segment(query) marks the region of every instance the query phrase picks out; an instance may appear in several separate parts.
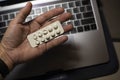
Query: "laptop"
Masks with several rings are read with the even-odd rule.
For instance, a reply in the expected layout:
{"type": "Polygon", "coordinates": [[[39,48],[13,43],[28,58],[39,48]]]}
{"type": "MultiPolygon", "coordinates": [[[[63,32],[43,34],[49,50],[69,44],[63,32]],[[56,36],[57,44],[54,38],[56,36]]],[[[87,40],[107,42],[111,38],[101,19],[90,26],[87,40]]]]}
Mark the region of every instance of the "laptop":
{"type": "MultiPolygon", "coordinates": [[[[64,34],[68,36],[68,38],[69,38],[67,42],[50,50],[38,58],[35,59],[29,62],[21,64],[15,67],[15,68],[6,78],[6,80],[24,79],[25,78],[44,75],[48,73],[63,71],[69,71],[87,67],[90,67],[96,65],[103,64],[109,61],[109,54],[107,45],[100,16],[98,9],[97,1],[95,0],[33,0],[35,1],[31,1],[33,5],[33,9],[31,11],[30,15],[27,17],[26,22],[31,20],[35,18],[37,16],[45,12],[57,7],[64,7],[66,12],[71,12],[72,14],[72,18],[69,20],[63,23],[62,25],[65,25],[69,23],[72,23],[74,27],[73,30],[67,33],[64,34]]],[[[11,20],[15,17],[21,8],[24,7],[27,1],[23,0],[0,0],[0,37],[1,39],[3,35],[7,28],[10,21],[11,20]]]]}

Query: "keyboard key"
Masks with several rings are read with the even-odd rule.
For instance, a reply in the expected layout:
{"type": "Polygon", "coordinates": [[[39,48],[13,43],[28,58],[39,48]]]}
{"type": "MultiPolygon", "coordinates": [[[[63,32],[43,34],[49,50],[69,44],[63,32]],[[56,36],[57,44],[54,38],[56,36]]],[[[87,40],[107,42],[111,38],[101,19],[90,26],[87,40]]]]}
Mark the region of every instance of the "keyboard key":
{"type": "Polygon", "coordinates": [[[78,26],[80,27],[77,27],[78,32],[83,32],[84,30],[82,26],[78,26]]]}
{"type": "Polygon", "coordinates": [[[90,30],[90,26],[89,25],[85,25],[84,28],[85,31],[89,31],[90,30]]]}
{"type": "Polygon", "coordinates": [[[83,16],[84,18],[93,17],[93,12],[87,12],[83,13],[83,16]]]}
{"type": "Polygon", "coordinates": [[[6,24],[8,26],[10,22],[10,20],[8,20],[6,24]]]}
{"type": "Polygon", "coordinates": [[[6,27],[1,29],[0,30],[3,35],[4,34],[7,28],[6,27]]]}
{"type": "Polygon", "coordinates": [[[81,21],[77,20],[75,21],[74,22],[75,27],[76,26],[80,26],[80,22],[81,21]]]}
{"type": "Polygon", "coordinates": [[[62,6],[64,8],[68,8],[68,5],[65,3],[63,3],[62,6]]]}
{"type": "Polygon", "coordinates": [[[79,14],[76,14],[76,17],[77,19],[81,19],[82,17],[81,13],[77,13],[79,14]]]}
{"type": "Polygon", "coordinates": [[[82,25],[93,23],[95,23],[95,22],[94,18],[90,18],[86,19],[82,19],[81,21],[82,25]]]}
{"type": "Polygon", "coordinates": [[[75,15],[71,15],[73,16],[69,19],[71,20],[74,20],[76,18],[75,15]]]}
{"type": "Polygon", "coordinates": [[[57,8],[62,7],[60,6],[62,5],[58,4],[54,6],[56,7],[54,8],[57,8]]]}
{"type": "Polygon", "coordinates": [[[77,32],[76,28],[73,28],[71,31],[71,33],[76,33],[77,32]]]}
{"type": "Polygon", "coordinates": [[[14,15],[16,14],[12,13],[10,15],[9,13],[9,18],[12,19],[16,16],[14,15]]]}
{"type": "Polygon", "coordinates": [[[36,14],[40,14],[41,12],[41,8],[38,8],[34,11],[36,11],[36,14]]]}
{"type": "Polygon", "coordinates": [[[70,2],[69,5],[70,9],[72,7],[76,7],[75,6],[74,2],[70,2]]]}
{"type": "Polygon", "coordinates": [[[85,11],[85,7],[80,7],[80,11],[83,12],[85,11]]]}
{"type": "Polygon", "coordinates": [[[82,3],[82,5],[89,5],[90,4],[90,0],[83,0],[82,3]]]}
{"type": "Polygon", "coordinates": [[[34,10],[31,10],[30,15],[34,15],[35,14],[34,10]]]}
{"type": "Polygon", "coordinates": [[[48,11],[47,7],[43,7],[42,10],[43,13],[48,11]]]}
{"type": "Polygon", "coordinates": [[[96,30],[97,28],[96,24],[92,24],[91,27],[92,30],[96,30]]]}
{"type": "Polygon", "coordinates": [[[90,6],[85,7],[87,8],[87,11],[92,11],[92,7],[90,6]]]}
{"type": "Polygon", "coordinates": [[[6,14],[7,15],[3,15],[3,20],[8,20],[8,15],[6,14]]]}
{"type": "Polygon", "coordinates": [[[55,7],[51,5],[50,7],[49,5],[49,10],[53,9],[55,7]]]}
{"type": "Polygon", "coordinates": [[[77,1],[75,2],[76,6],[81,6],[81,2],[79,1],[77,1]]]}
{"type": "Polygon", "coordinates": [[[65,11],[72,13],[73,13],[72,9],[68,9],[65,11]]]}
{"type": "Polygon", "coordinates": [[[79,8],[73,8],[73,12],[76,13],[80,12],[79,11],[79,8]]]}
{"type": "Polygon", "coordinates": [[[6,23],[4,22],[0,22],[0,27],[5,27],[6,25],[6,23]]]}

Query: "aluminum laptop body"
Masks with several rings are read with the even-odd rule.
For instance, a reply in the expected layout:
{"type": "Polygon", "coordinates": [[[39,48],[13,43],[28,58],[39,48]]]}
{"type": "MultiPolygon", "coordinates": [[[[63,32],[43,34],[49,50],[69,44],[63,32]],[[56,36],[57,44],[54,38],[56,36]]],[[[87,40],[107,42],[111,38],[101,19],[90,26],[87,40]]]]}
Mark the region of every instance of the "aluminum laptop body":
{"type": "MultiPolygon", "coordinates": [[[[72,23],[74,27],[74,29],[70,32],[65,34],[66,36],[67,34],[69,38],[67,42],[53,49],[48,51],[38,58],[32,61],[18,65],[7,77],[6,80],[11,80],[25,78],[33,76],[45,75],[45,74],[53,72],[66,71],[73,70],[81,68],[88,67],[105,63],[109,61],[109,54],[105,38],[102,24],[96,0],[64,0],[66,1],[60,0],[38,0],[34,1],[30,1],[33,3],[33,9],[30,14],[31,16],[32,12],[38,13],[34,11],[40,7],[43,12],[39,13],[41,14],[45,11],[47,11],[46,6],[50,9],[51,7],[51,9],[55,7],[65,7],[65,11],[69,11],[73,14],[74,18],[62,24],[64,25],[68,23],[72,23]],[[92,12],[92,17],[87,14],[87,12],[92,12]],[[88,3],[84,1],[90,1],[90,4],[86,5],[88,3]],[[85,8],[78,9],[80,8],[80,7],[78,6],[85,7],[85,8]],[[71,7],[70,9],[67,7],[71,7]],[[80,2],[79,3],[79,4],[76,3],[80,2]],[[67,6],[65,4],[66,2],[67,6]],[[54,7],[52,6],[53,4],[54,6],[54,7]],[[81,11],[84,10],[83,12],[81,11]]],[[[7,27],[7,22],[9,23],[10,19],[10,14],[14,13],[15,16],[18,13],[19,9],[25,6],[26,2],[22,2],[24,3],[14,4],[15,5],[4,6],[0,7],[0,14],[2,18],[0,23],[1,23],[2,26],[4,21],[5,20],[7,21],[4,23],[7,27]],[[8,20],[5,19],[4,18],[6,15],[7,14],[8,16],[8,20]],[[5,14],[5,15],[3,15],[1,14],[5,14]]],[[[27,22],[36,16],[35,14],[31,19],[30,15],[26,20],[27,22]]],[[[6,27],[1,27],[1,29],[8,28],[6,27]]]]}

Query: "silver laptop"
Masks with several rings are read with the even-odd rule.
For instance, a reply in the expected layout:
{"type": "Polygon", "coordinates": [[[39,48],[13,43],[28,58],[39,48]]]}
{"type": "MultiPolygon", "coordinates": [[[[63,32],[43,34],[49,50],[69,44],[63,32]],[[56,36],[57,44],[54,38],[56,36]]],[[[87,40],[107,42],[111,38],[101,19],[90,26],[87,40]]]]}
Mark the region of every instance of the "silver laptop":
{"type": "MultiPolygon", "coordinates": [[[[66,12],[71,12],[73,16],[72,17],[70,20],[62,24],[65,25],[71,23],[73,24],[74,28],[73,30],[67,33],[65,33],[66,36],[67,34],[69,38],[67,42],[51,50],[50,50],[43,55],[38,58],[26,63],[18,65],[7,77],[6,80],[12,80],[16,79],[23,78],[40,75],[43,75],[47,73],[52,71],[63,70],[71,70],[75,69],[82,68],[99,64],[106,63],[109,59],[107,48],[104,35],[103,29],[99,13],[96,0],[51,0],[37,0],[35,1],[31,1],[33,4],[34,5],[32,10],[30,14],[27,18],[26,21],[29,21],[39,15],[56,7],[64,7],[66,12]]],[[[2,37],[11,19],[12,20],[14,18],[21,8],[25,6],[26,2],[18,3],[14,2],[18,0],[12,0],[15,4],[11,4],[12,3],[7,0],[5,1],[11,3],[8,5],[1,4],[0,11],[0,35],[2,39],[2,37]]],[[[4,2],[0,0],[2,4],[3,3],[4,2]]]]}

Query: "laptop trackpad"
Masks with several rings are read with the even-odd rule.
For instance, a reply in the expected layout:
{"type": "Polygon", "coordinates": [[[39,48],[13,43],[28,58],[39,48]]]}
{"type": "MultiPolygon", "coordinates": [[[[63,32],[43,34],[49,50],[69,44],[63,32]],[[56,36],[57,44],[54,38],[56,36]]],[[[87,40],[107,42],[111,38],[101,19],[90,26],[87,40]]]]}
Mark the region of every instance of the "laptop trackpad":
{"type": "MultiPolygon", "coordinates": [[[[79,67],[89,66],[95,64],[96,64],[95,60],[92,61],[92,58],[96,56],[91,57],[91,56],[88,57],[90,58],[87,58],[88,53],[86,53],[86,54],[81,51],[81,47],[82,49],[83,47],[81,43],[83,43],[86,41],[84,40],[80,40],[83,38],[79,38],[78,42],[77,40],[76,42],[76,39],[75,39],[77,35],[76,36],[70,35],[69,38],[69,40],[64,44],[54,48],[51,50],[50,50],[43,55],[35,59],[34,60],[24,64],[22,64],[16,67],[9,76],[8,75],[8,79],[9,79],[12,77],[9,77],[10,76],[14,76],[12,78],[18,78],[18,77],[20,78],[34,76],[39,75],[47,73],[45,72],[53,71],[61,69],[63,70],[67,70],[75,68],[81,68],[79,67]],[[84,41],[84,42],[80,42],[80,41],[84,41]],[[90,62],[91,59],[91,64],[90,62]]],[[[86,44],[88,45],[87,42],[86,44]]],[[[90,56],[91,54],[89,53],[90,56]]]]}

